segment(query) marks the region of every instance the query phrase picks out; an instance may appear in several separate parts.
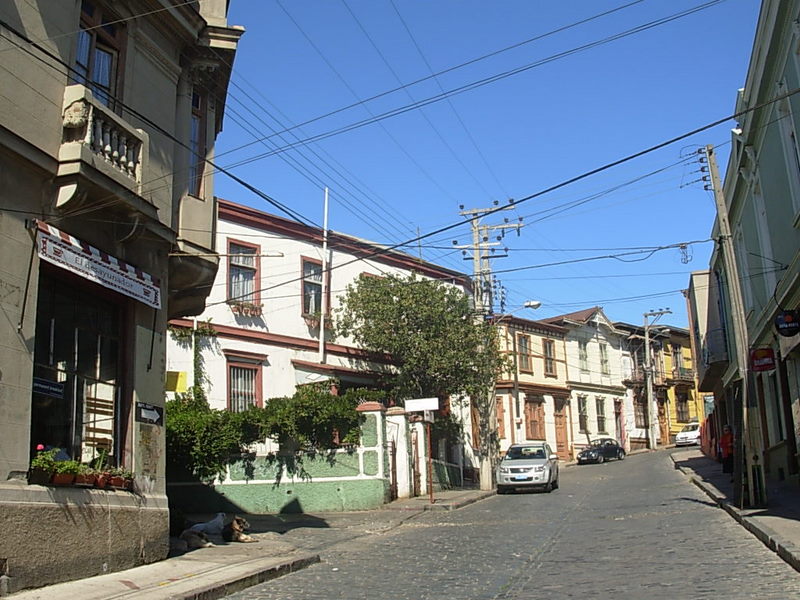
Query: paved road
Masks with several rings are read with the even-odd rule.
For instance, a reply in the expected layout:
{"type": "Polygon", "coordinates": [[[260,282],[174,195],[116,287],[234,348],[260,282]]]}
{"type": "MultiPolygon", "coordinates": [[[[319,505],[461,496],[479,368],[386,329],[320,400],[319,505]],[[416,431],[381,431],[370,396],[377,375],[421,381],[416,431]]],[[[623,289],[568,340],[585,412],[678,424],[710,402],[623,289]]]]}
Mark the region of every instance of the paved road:
{"type": "MultiPolygon", "coordinates": [[[[519,493],[497,496],[452,512],[426,512],[396,528],[318,548],[320,539],[308,536],[307,547],[316,546],[322,557],[322,563],[231,596],[243,600],[505,599],[556,598],[629,599],[738,598],[779,599],[800,598],[800,575],[764,546],[723,511],[714,505],[674,467],[666,451],[629,456],[625,461],[562,469],[560,489],[551,493],[519,493]]],[[[290,531],[294,545],[303,546],[303,530],[290,531]]]]}

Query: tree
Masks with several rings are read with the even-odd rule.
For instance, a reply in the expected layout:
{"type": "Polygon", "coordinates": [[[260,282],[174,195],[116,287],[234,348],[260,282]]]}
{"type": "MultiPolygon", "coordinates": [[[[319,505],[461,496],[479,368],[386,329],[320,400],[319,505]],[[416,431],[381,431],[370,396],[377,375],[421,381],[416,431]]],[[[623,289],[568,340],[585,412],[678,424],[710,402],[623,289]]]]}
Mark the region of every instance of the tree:
{"type": "Polygon", "coordinates": [[[362,276],[346,290],[341,308],[336,311],[336,331],[338,335],[348,336],[368,351],[390,354],[397,369],[389,381],[392,395],[398,400],[421,397],[469,396],[479,418],[479,453],[482,458],[495,455],[497,446],[496,430],[491,421],[493,386],[506,362],[499,350],[495,328],[489,323],[476,320],[470,298],[460,289],[439,281],[423,279],[413,274],[407,277],[391,276],[378,278],[362,276]]]}

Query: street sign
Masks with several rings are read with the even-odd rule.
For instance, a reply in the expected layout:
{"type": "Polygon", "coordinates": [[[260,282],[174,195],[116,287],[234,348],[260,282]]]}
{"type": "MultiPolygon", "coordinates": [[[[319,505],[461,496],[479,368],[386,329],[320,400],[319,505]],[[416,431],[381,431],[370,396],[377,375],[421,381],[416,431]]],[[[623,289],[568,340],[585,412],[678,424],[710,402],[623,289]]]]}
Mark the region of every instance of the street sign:
{"type": "Polygon", "coordinates": [[[161,407],[137,401],[135,415],[135,421],[143,423],[149,423],[157,425],[163,425],[163,417],[164,409],[161,407]]]}
{"type": "Polygon", "coordinates": [[[772,370],[776,368],[774,351],[770,348],[756,348],[751,350],[750,356],[751,360],[751,370],[758,372],[772,370]]]}
{"type": "Polygon", "coordinates": [[[434,410],[426,410],[424,411],[423,412],[423,420],[424,422],[433,423],[435,420],[434,410]]]}
{"type": "Polygon", "coordinates": [[[439,398],[421,398],[419,399],[409,399],[405,400],[405,408],[406,412],[434,411],[439,409],[439,398]]]}

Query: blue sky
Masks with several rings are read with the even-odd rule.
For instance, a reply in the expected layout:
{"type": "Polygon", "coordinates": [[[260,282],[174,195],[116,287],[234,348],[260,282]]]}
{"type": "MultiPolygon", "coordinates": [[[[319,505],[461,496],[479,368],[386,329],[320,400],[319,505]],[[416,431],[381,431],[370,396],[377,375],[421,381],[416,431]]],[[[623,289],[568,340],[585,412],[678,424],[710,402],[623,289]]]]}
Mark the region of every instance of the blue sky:
{"type": "MultiPolygon", "coordinates": [[[[244,26],[227,103],[224,130],[217,144],[217,162],[240,176],[311,223],[322,224],[323,186],[331,188],[329,225],[334,230],[393,245],[459,222],[460,226],[411,244],[405,250],[447,267],[470,273],[472,265],[452,243],[469,244],[470,230],[459,208],[484,208],[534,196],[480,222],[486,225],[523,221],[519,235],[509,231],[497,252],[508,246],[508,256],[491,262],[505,291],[507,311],[516,310],[527,298],[542,301],[541,308],[524,316],[540,319],[600,304],[611,319],[641,324],[643,312],[668,306],[673,312],[663,322],[687,327],[685,301],[679,291],[687,287],[689,272],[706,268],[713,245],[708,241],[714,216],[713,198],[698,180],[697,148],[715,144],[724,172],[733,121],[543,195],[539,192],[732,114],[737,89],[744,85],[760,3],[755,0],[633,0],[560,2],[451,0],[234,0],[228,23],[244,26]],[[685,243],[686,248],[651,249],[685,243]]],[[[284,213],[221,174],[216,182],[216,195],[278,214],[284,213]]]]}

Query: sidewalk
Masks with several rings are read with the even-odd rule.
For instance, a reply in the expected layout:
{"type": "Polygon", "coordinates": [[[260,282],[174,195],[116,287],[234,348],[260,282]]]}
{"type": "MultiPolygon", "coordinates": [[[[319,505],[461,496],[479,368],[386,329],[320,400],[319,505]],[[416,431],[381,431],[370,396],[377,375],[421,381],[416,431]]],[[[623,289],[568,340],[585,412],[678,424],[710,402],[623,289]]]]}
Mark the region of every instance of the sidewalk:
{"type": "Polygon", "coordinates": [[[728,474],[723,474],[719,463],[707,457],[699,449],[689,449],[674,452],[670,455],[676,467],[686,475],[715,502],[754,535],[795,569],[800,571],[800,488],[789,484],[769,484],[767,488],[768,509],[738,509],[733,504],[733,485],[728,474]]]}
{"type": "MultiPolygon", "coordinates": [[[[427,510],[454,510],[493,495],[494,491],[456,490],[435,493],[433,505],[428,496],[395,501],[377,510],[344,513],[253,515],[245,515],[251,526],[250,532],[259,543],[225,543],[220,538],[212,539],[218,545],[195,550],[154,563],[127,570],[21,592],[8,596],[14,600],[53,600],[67,598],[86,600],[159,600],[176,599],[211,600],[303,568],[320,561],[320,551],[335,544],[367,535],[376,535],[398,527],[406,521],[427,510]]],[[[199,522],[214,515],[196,515],[199,522]]]]}

